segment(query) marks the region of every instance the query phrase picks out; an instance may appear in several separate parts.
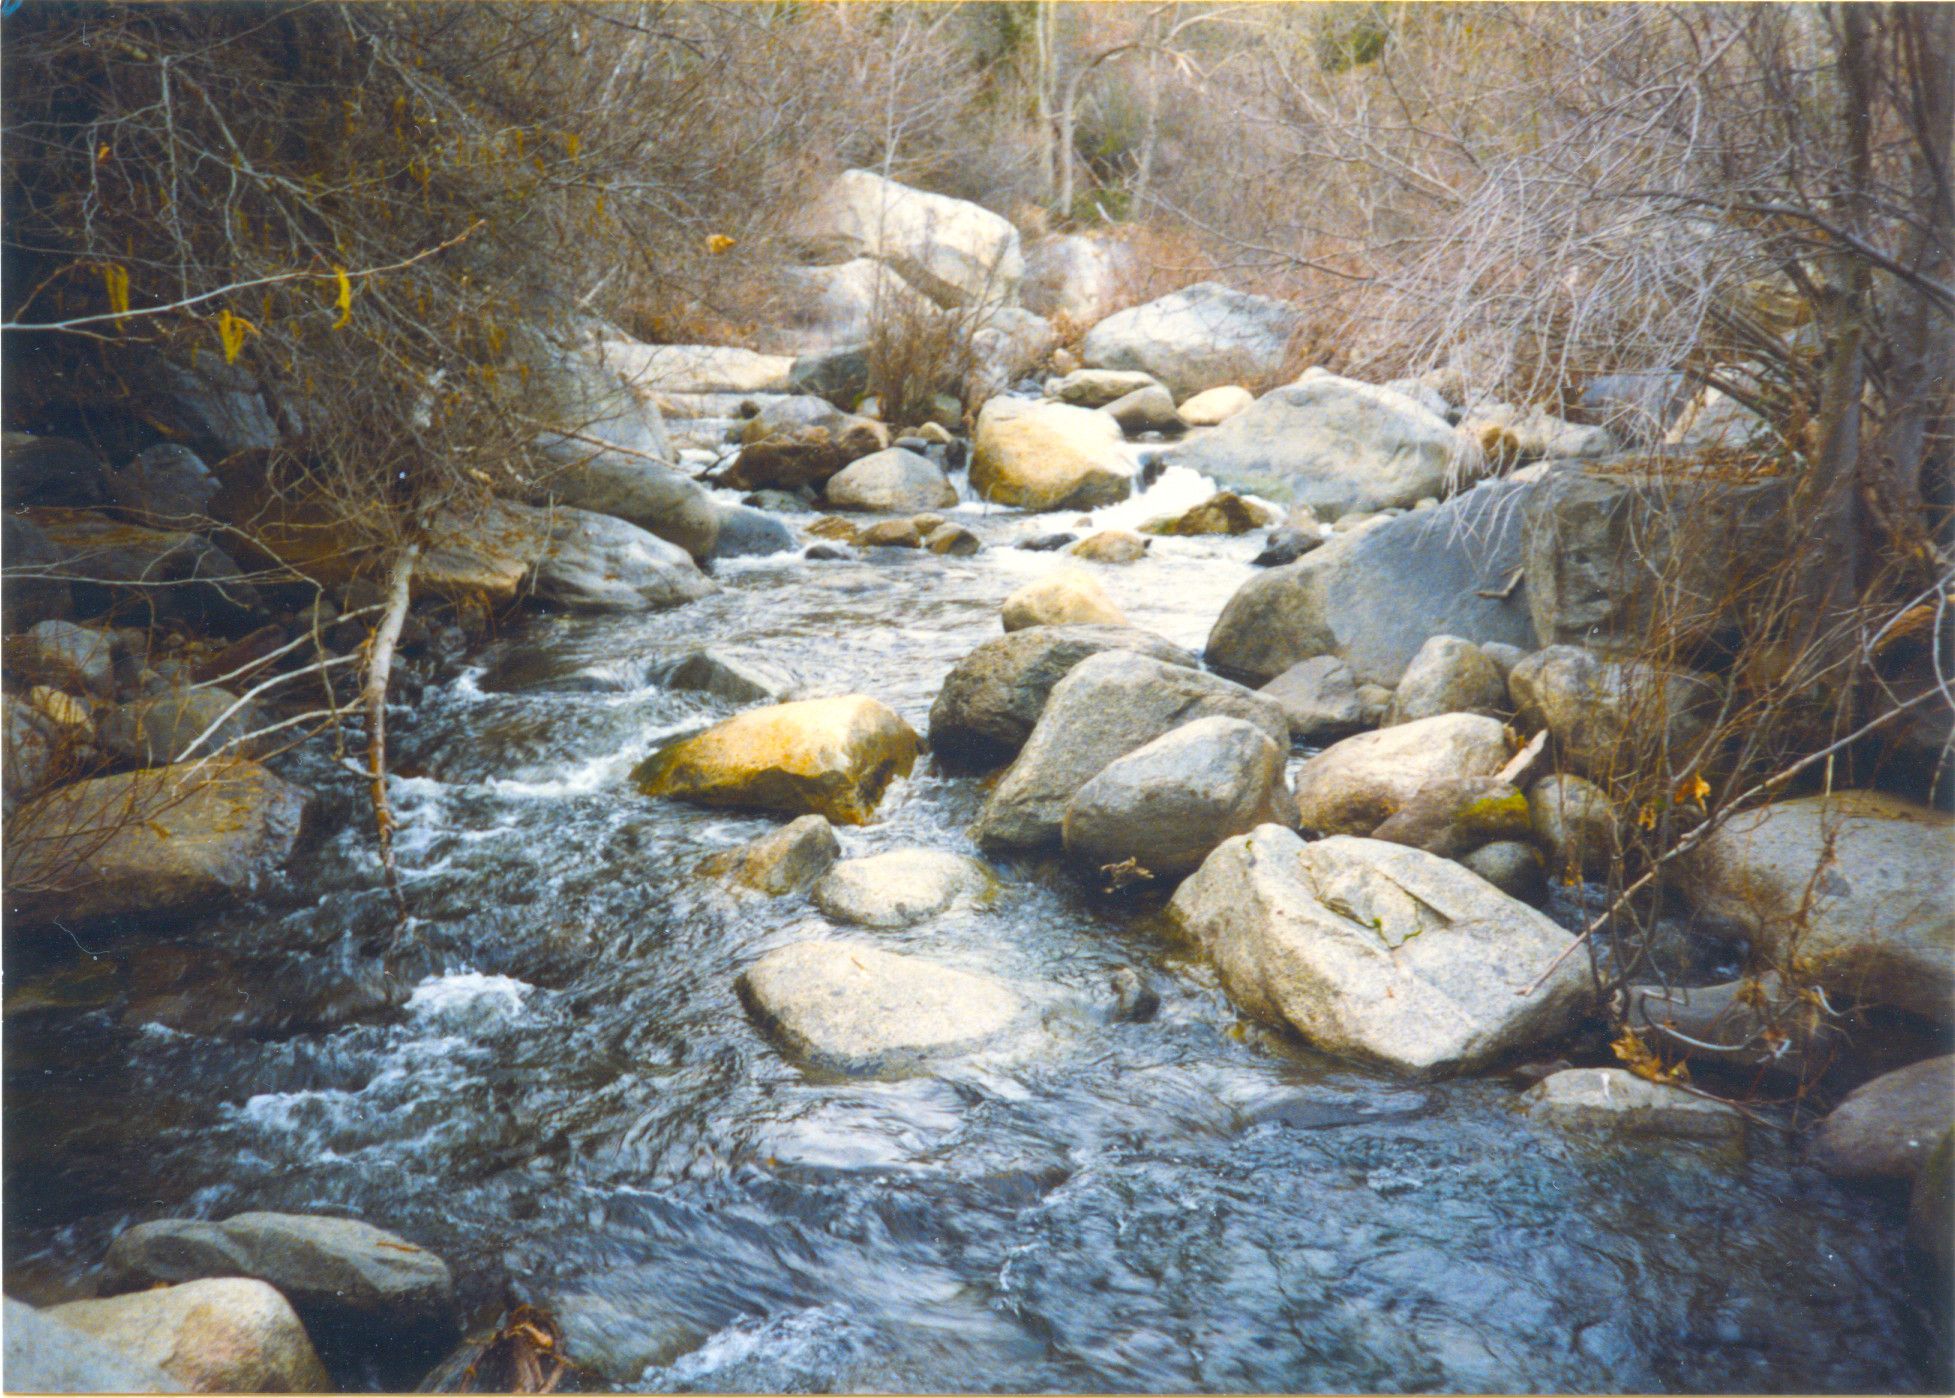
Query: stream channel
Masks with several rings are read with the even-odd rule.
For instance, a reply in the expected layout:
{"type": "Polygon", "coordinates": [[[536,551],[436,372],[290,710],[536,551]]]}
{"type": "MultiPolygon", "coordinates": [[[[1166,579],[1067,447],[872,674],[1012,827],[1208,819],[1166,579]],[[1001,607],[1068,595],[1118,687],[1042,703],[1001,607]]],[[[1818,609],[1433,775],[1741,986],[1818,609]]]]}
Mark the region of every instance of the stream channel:
{"type": "MultiPolygon", "coordinates": [[[[777,827],[775,819],[644,799],[628,773],[660,741],[731,713],[725,702],[658,686],[660,666],[709,644],[793,671],[813,693],[869,693],[923,731],[944,674],[997,629],[1007,592],[1074,559],[1011,545],[1075,523],[964,505],[951,514],[987,543],[968,559],[881,548],[849,562],[782,556],[722,566],[715,595],[662,615],[523,618],[393,719],[401,862],[416,921],[394,946],[360,788],[319,751],[280,764],[315,795],[308,837],[279,887],[180,926],[17,953],[14,971],[84,985],[67,1011],[6,1018],[7,1291],[34,1301],[87,1294],[107,1243],[140,1219],[265,1209],[346,1213],[395,1231],[444,1255],[477,1322],[517,1299],[555,1309],[592,1387],[674,1390],[1882,1391],[1947,1383],[1902,1253],[1903,1200],[1852,1191],[1799,1162],[1797,1144],[1755,1129],[1746,1149],[1654,1138],[1587,1139],[1528,1122],[1503,1076],[1414,1085],[1331,1060],[1236,1014],[1207,964],[1153,912],[1104,904],[1056,862],[997,863],[1007,887],[996,904],[899,930],[829,927],[803,895],[773,900],[696,876],[701,858],[777,827]],[[741,1008],[734,978],[766,950],[814,935],[854,939],[1039,986],[1052,1007],[1022,1039],[896,1081],[830,1079],[788,1062],[741,1008]],[[1115,1020],[1108,977],[1121,966],[1143,971],[1163,1002],[1149,1023],[1115,1020]]],[[[1255,537],[1158,540],[1140,563],[1093,570],[1133,621],[1197,652],[1261,542],[1255,537]]],[[[845,856],[916,846],[968,852],[983,780],[938,773],[926,759],[885,798],[873,824],[840,830],[845,856]]],[[[1206,483],[1172,470],[1146,493],[1093,519],[1127,527],[1205,498],[1206,483]]]]}

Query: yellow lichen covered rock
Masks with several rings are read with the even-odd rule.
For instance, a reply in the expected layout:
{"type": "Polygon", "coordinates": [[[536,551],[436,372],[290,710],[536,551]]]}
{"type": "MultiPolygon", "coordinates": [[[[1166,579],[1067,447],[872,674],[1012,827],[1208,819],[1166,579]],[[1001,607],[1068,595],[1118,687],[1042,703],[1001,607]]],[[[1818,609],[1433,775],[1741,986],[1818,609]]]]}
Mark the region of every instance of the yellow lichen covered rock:
{"type": "Polygon", "coordinates": [[[838,823],[863,824],[871,818],[891,779],[910,773],[920,746],[916,732],[891,709],[870,697],[855,695],[782,704],[751,710],[659,750],[638,767],[632,777],[644,793],[715,805],[823,815],[838,823]]]}
{"type": "Polygon", "coordinates": [[[241,893],[282,864],[298,837],[306,802],[304,793],[253,762],[235,759],[200,760],[94,779],[52,790],[16,811],[8,824],[6,849],[12,893],[8,913],[28,925],[59,917],[68,922],[188,909],[241,893]]]}
{"type": "Polygon", "coordinates": [[[1120,426],[1104,412],[1057,403],[1033,403],[997,397],[984,405],[976,425],[970,480],[975,493],[986,500],[1030,510],[1089,509],[1126,500],[1133,486],[1134,467],[1124,451],[1120,426]]]}
{"type": "Polygon", "coordinates": [[[1009,595],[1001,607],[1004,630],[1012,632],[1035,626],[1088,624],[1127,626],[1127,618],[1092,576],[1077,568],[1068,568],[1027,584],[1009,595]]]}

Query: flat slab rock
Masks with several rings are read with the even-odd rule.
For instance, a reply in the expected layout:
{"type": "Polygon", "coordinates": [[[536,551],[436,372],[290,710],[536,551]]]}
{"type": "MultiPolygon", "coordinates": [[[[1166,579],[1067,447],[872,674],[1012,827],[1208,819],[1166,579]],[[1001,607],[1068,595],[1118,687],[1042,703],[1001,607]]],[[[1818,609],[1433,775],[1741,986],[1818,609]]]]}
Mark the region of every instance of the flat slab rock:
{"type": "Polygon", "coordinates": [[[249,1211],[224,1220],[163,1219],[140,1224],[116,1237],[105,1259],[104,1289],[126,1291],[213,1277],[249,1277],[272,1284],[301,1311],[321,1308],[381,1313],[385,1319],[403,1322],[454,1317],[456,1303],[450,1270],[440,1257],[389,1232],[354,1219],[249,1211]]]}
{"type": "Polygon", "coordinates": [[[967,856],[944,851],[917,849],[893,851],[837,862],[814,887],[812,897],[817,907],[833,920],[867,926],[888,927],[910,925],[959,905],[968,906],[988,900],[996,890],[996,878],[984,864],[967,856]]]}
{"type": "Polygon", "coordinates": [[[1630,1130],[1651,1134],[1717,1140],[1742,1137],[1747,1123],[1734,1107],[1672,1087],[1652,1082],[1622,1069],[1604,1067],[1565,1070],[1548,1076],[1524,1094],[1524,1106],[1529,1117],[1574,1130],[1630,1130]]]}
{"type": "Polygon", "coordinates": [[[754,1019],[792,1055],[810,1066],[848,1074],[917,1072],[929,1060],[972,1050],[1008,1031],[1025,1014],[1025,1001],[1000,979],[846,941],[805,941],[769,952],[739,977],[738,988],[754,1019]]]}

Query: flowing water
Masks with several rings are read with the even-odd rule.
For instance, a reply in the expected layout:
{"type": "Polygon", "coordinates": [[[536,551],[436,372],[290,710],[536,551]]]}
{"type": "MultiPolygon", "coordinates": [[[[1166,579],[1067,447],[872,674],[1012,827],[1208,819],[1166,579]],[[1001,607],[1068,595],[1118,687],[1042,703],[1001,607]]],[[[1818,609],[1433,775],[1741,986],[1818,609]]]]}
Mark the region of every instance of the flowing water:
{"type": "MultiPolygon", "coordinates": [[[[627,774],[657,742],[731,710],[651,681],[661,662],[708,643],[789,667],[817,692],[874,694],[922,730],[942,676],[996,627],[1005,593],[1067,560],[1008,545],[1072,523],[962,507],[988,548],[967,560],[885,549],[857,561],[756,560],[725,569],[711,598],[660,616],[528,619],[395,719],[401,863],[417,918],[393,948],[357,786],[319,754],[290,759],[293,777],[318,789],[311,837],[279,888],[161,935],[85,934],[15,954],[14,975],[52,988],[6,1021],[7,1291],[39,1300],[86,1292],[107,1242],[141,1218],[263,1209],[342,1211],[403,1233],[445,1255],[478,1315],[520,1298],[555,1308],[598,1378],[642,1390],[1885,1390],[1947,1385],[1901,1249],[1903,1202],[1825,1180],[1774,1132],[1753,1131],[1747,1150],[1661,1140],[1590,1141],[1530,1124],[1497,1077],[1414,1086],[1332,1061],[1236,1015],[1209,968],[1153,914],[1103,906],[1053,864],[1000,864],[1009,889],[995,906],[893,931],[829,927],[803,896],[769,901],[693,875],[701,857],[774,828],[776,821],[643,799],[627,774]],[[1033,1032],[920,1077],[864,1082],[805,1073],[759,1034],[735,997],[735,975],[770,947],[832,934],[1035,985],[1050,1007],[1033,1032]],[[1121,966],[1143,971],[1163,1001],[1150,1023],[1116,1020],[1108,977],[1121,966]]],[[[1256,539],[1162,540],[1137,566],[1094,569],[1133,621],[1194,649],[1249,568],[1256,539]]],[[[912,845],[965,851],[983,783],[922,766],[841,842],[850,856],[912,845]]],[[[1172,471],[1149,494],[1095,520],[1132,523],[1207,493],[1172,471]]]]}

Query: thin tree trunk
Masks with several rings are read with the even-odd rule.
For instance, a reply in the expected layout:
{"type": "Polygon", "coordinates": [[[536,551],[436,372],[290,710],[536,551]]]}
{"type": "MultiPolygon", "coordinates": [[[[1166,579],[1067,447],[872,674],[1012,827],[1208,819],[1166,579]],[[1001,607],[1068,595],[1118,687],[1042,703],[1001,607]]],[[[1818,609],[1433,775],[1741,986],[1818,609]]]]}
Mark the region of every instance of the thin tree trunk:
{"type": "Polygon", "coordinates": [[[363,698],[366,713],[368,736],[367,750],[370,798],[373,809],[384,881],[400,918],[405,921],[407,910],[394,856],[393,833],[396,824],[387,795],[385,704],[393,660],[408,608],[411,581],[420,546],[410,542],[396,557],[387,580],[385,609],[370,641],[363,698]]]}
{"type": "MultiPolygon", "coordinates": [[[[1870,269],[1864,258],[1847,254],[1834,259],[1821,312],[1824,348],[1817,449],[1800,491],[1799,507],[1814,523],[1798,614],[1805,618],[1808,644],[1833,630],[1833,622],[1856,600],[1862,567],[1857,504],[1865,366],[1864,353],[1870,297],[1870,269]]],[[[1844,218],[1856,234],[1866,228],[1872,175],[1871,116],[1874,80],[1869,8],[1849,1],[1834,8],[1841,38],[1836,70],[1848,140],[1844,218]]],[[[1814,655],[1815,663],[1825,666],[1831,657],[1814,655]]]]}
{"type": "MultiPolygon", "coordinates": [[[[1884,420],[1870,464],[1870,502],[1898,543],[1911,543],[1904,533],[1920,529],[1925,477],[1947,477],[1951,407],[1955,402],[1955,316],[1920,287],[1898,277],[1893,280],[1894,330],[1884,420]]],[[[1943,284],[1955,280],[1955,177],[1950,174],[1955,155],[1955,9],[1945,5],[1885,6],[1884,22],[1897,30],[1916,85],[1908,114],[1913,150],[1912,212],[1919,222],[1906,263],[1910,271],[1943,284]]]]}

